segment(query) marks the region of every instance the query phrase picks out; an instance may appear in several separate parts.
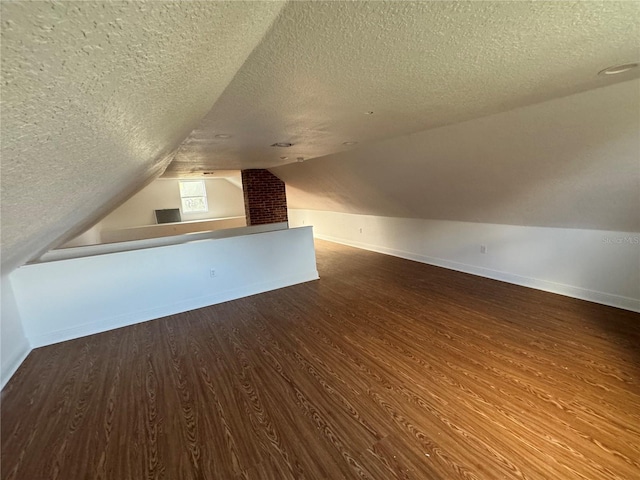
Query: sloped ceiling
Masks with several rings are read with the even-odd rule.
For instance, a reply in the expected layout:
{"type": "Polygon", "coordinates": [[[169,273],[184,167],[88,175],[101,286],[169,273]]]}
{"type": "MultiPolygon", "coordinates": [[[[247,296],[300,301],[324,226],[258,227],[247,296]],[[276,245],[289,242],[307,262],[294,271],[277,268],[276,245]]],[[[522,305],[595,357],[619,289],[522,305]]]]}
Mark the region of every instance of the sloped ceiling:
{"type": "Polygon", "coordinates": [[[596,229],[640,232],[640,80],[626,82],[452,125],[386,140],[353,151],[335,154],[305,162],[275,168],[271,171],[286,182],[289,207],[386,216],[534,226],[596,229]]]}
{"type": "MultiPolygon", "coordinates": [[[[326,206],[309,172],[315,169],[333,206],[342,201],[351,205],[331,208],[432,217],[438,205],[426,210],[422,184],[414,179],[426,172],[412,162],[397,162],[404,155],[403,136],[473,119],[636,78],[634,71],[613,78],[595,75],[603,67],[638,60],[640,3],[636,2],[531,2],[256,2],[2,2],[2,267],[9,270],[88,227],[163,171],[180,145],[166,176],[189,176],[222,169],[267,168],[290,163],[300,156],[309,161],[274,170],[291,182],[293,205],[311,208],[326,206]],[[378,178],[360,177],[361,190],[345,195],[343,175],[359,177],[366,152],[398,137],[398,151],[387,150],[385,169],[410,169],[399,178],[413,177],[412,182],[384,187],[378,178]],[[268,146],[274,142],[294,142],[289,149],[268,146]],[[398,199],[395,191],[413,188],[414,192],[398,199]],[[355,168],[343,170],[346,161],[355,168]]],[[[436,165],[441,185],[450,185],[453,191],[463,190],[471,175],[463,161],[457,171],[436,165]]],[[[440,144],[441,158],[459,157],[454,145],[467,139],[459,137],[440,144]]],[[[491,187],[516,191],[529,185],[505,184],[512,174],[491,187]]],[[[505,212],[504,221],[529,222],[533,217],[505,212]]],[[[588,220],[607,228],[628,223],[618,220],[605,224],[588,220]]],[[[459,215],[444,205],[443,215],[459,215]]],[[[418,148],[431,148],[433,143],[425,140],[418,148]]],[[[467,198],[468,203],[481,194],[480,190],[467,198]]]]}
{"type": "Polygon", "coordinates": [[[356,148],[377,141],[500,112],[636,77],[640,72],[631,72],[621,77],[600,77],[596,73],[607,66],[639,60],[640,40],[640,2],[557,1],[478,1],[468,2],[446,1],[401,2],[391,1],[348,2],[290,2],[209,113],[181,147],[169,172],[187,173],[220,168],[270,167],[353,149],[343,142],[359,142],[356,148]],[[269,147],[276,142],[293,142],[292,148],[269,147]],[[227,140],[215,135],[232,135],[227,140]]]}
{"type": "Polygon", "coordinates": [[[2,2],[2,111],[1,135],[2,139],[2,268],[9,270],[88,227],[164,170],[175,149],[214,104],[254,48],[261,40],[282,7],[283,2],[2,2]]]}

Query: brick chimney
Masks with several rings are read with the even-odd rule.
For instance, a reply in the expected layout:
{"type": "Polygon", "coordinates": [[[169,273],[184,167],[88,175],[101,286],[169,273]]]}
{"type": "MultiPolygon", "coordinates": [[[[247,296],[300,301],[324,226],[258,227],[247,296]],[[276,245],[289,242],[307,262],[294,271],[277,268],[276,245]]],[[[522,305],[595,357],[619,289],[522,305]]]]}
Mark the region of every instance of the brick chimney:
{"type": "Polygon", "coordinates": [[[288,221],[285,183],[266,169],[249,169],[241,171],[247,225],[257,225],[284,222],[288,221]]]}

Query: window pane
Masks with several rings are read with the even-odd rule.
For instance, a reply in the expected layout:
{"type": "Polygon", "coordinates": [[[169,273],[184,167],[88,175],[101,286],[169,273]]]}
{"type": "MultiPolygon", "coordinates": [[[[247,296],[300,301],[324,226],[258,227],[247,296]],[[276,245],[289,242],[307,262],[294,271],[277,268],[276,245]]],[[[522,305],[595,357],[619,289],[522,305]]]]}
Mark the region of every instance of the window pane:
{"type": "Polygon", "coordinates": [[[206,196],[206,193],[204,185],[204,181],[179,181],[180,195],[182,197],[189,197],[206,196]]]}
{"type": "Polygon", "coordinates": [[[208,210],[207,202],[206,201],[206,197],[190,197],[186,198],[182,198],[182,213],[205,212],[208,210]]]}

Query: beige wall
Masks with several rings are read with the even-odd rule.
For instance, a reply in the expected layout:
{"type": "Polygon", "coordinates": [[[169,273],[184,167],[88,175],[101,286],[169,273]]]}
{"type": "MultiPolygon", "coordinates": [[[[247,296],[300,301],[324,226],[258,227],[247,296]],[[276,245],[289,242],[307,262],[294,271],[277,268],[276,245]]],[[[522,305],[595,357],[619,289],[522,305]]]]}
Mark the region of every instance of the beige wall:
{"type": "MultiPolygon", "coordinates": [[[[181,208],[178,179],[157,179],[107,216],[101,222],[101,230],[112,230],[156,224],[154,210],[159,209],[181,208]]],[[[181,213],[183,221],[223,218],[227,217],[244,216],[244,202],[242,190],[235,185],[223,178],[205,179],[209,212],[187,214],[181,213]]]]}
{"type": "Polygon", "coordinates": [[[157,225],[154,210],[158,209],[181,208],[178,179],[158,179],[154,181],[89,229],[60,247],[65,248],[98,244],[108,242],[132,240],[142,238],[147,238],[223,228],[233,228],[245,225],[244,199],[239,177],[205,179],[209,211],[204,213],[190,214],[181,214],[183,222],[199,221],[192,224],[184,223],[177,227],[167,228],[157,225]],[[218,219],[229,219],[224,221],[218,219]]]}

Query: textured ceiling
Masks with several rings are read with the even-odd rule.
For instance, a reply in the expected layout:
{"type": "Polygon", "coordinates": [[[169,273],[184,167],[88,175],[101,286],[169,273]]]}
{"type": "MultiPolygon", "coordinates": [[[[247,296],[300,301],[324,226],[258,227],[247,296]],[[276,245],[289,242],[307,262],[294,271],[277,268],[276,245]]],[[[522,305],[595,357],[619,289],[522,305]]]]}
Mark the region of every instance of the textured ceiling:
{"type": "Polygon", "coordinates": [[[384,139],[471,119],[633,78],[639,73],[631,72],[615,77],[601,77],[596,72],[608,66],[638,60],[640,43],[640,3],[628,1],[482,2],[289,2],[259,46],[253,52],[213,108],[182,145],[167,175],[176,175],[223,168],[263,168],[296,161],[296,157],[312,158],[354,148],[342,144],[348,141],[359,142],[356,148],[384,139]],[[268,147],[275,142],[294,142],[291,148],[268,147]],[[227,139],[215,137],[220,134],[233,136],[227,139]]]}
{"type": "Polygon", "coordinates": [[[9,270],[88,227],[163,171],[174,150],[209,110],[268,29],[282,7],[282,2],[215,2],[1,2],[2,147],[2,268],[9,270]]]}
{"type": "Polygon", "coordinates": [[[407,217],[501,224],[595,229],[640,232],[640,79],[613,85],[469,121],[383,141],[351,152],[343,152],[305,162],[270,169],[287,184],[288,207],[398,217],[407,217]]]}
{"type": "MultiPolygon", "coordinates": [[[[640,3],[627,1],[417,2],[117,2],[1,2],[1,66],[2,268],[6,272],[91,226],[160,173],[179,150],[165,175],[172,176],[231,169],[273,167],[302,157],[313,160],[286,168],[318,170],[317,182],[291,177],[293,189],[304,186],[307,196],[292,197],[300,206],[319,205],[318,184],[326,185],[325,198],[350,202],[337,210],[369,210],[374,201],[388,201],[377,210],[440,218],[445,214],[425,205],[419,177],[429,172],[418,166],[425,154],[413,150],[405,161],[404,138],[431,138],[431,129],[635,78],[637,71],[613,77],[596,76],[597,71],[609,65],[638,61],[640,3]],[[402,182],[384,187],[380,177],[353,178],[361,183],[360,197],[339,192],[346,179],[360,168],[343,170],[342,162],[361,163],[374,154],[380,171],[405,170],[406,186],[414,190],[405,196],[402,182]],[[287,150],[268,146],[276,141],[296,144],[287,150]],[[324,159],[333,168],[322,169],[324,159]],[[385,139],[399,140],[387,145],[385,139]]],[[[473,162],[436,165],[429,159],[440,183],[460,192],[474,176],[473,162]]],[[[627,179],[610,177],[604,168],[601,185],[592,179],[580,185],[622,193],[621,200],[606,193],[604,212],[629,199],[627,179]]],[[[525,175],[505,177],[492,166],[499,180],[482,188],[503,188],[505,200],[513,191],[528,190],[532,184],[525,175]],[[507,177],[521,184],[505,185],[507,177]]],[[[462,136],[449,138],[440,158],[458,159],[458,144],[467,140],[462,136]]],[[[552,137],[556,149],[545,153],[576,166],[563,152],[562,137],[552,137]]],[[[501,216],[509,221],[537,223],[536,216],[514,211],[501,216]]],[[[524,156],[523,171],[536,173],[537,156],[524,156]]],[[[586,217],[573,223],[599,224],[584,208],[571,211],[586,217]]],[[[603,228],[626,224],[623,213],[603,228]]],[[[499,123],[495,125],[516,135],[515,126],[499,123]]],[[[408,145],[429,149],[433,140],[408,145]]],[[[599,172],[596,160],[587,162],[591,172],[599,172]]],[[[514,149],[495,153],[504,161],[514,149]]],[[[578,198],[594,198],[573,188],[578,198]]],[[[520,205],[533,208],[534,199],[520,205]]],[[[474,190],[469,203],[482,193],[474,190]]],[[[589,114],[577,108],[573,115],[589,114]]]]}

